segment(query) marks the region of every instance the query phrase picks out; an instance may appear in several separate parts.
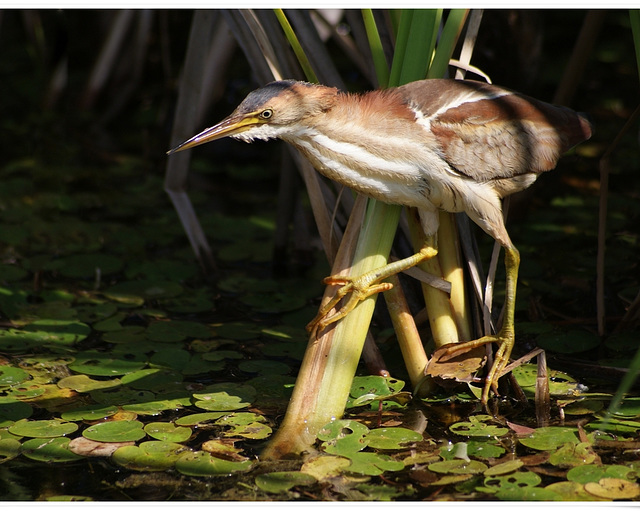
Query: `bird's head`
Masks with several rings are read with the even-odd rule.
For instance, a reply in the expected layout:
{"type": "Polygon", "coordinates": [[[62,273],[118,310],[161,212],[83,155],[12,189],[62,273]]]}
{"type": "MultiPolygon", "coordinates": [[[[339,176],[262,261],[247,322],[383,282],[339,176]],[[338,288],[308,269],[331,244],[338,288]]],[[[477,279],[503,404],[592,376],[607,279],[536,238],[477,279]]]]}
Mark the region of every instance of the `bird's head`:
{"type": "Polygon", "coordinates": [[[249,142],[255,139],[265,140],[303,132],[313,117],[333,107],[338,90],[324,86],[291,80],[273,82],[250,93],[236,109],[233,113],[219,123],[205,130],[184,142],[168,152],[170,154],[197,146],[204,143],[226,137],[232,137],[249,142]]]}

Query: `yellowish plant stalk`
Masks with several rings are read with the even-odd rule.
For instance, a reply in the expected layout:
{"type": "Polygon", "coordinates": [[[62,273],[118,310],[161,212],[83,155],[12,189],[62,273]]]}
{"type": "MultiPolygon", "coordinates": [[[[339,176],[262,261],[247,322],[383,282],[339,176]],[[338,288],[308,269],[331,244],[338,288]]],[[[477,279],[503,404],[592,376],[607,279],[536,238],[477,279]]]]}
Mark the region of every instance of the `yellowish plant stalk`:
{"type": "MultiPolygon", "coordinates": [[[[300,453],[312,444],[319,429],[329,422],[342,416],[373,314],[377,295],[373,295],[361,302],[343,319],[322,332],[317,339],[311,336],[285,417],[277,433],[262,453],[262,459],[276,459],[286,455],[300,453]]],[[[369,200],[365,220],[358,237],[362,209],[367,200],[360,195],[357,200],[336,259],[332,274],[357,276],[385,265],[391,249],[393,237],[384,236],[381,231],[395,231],[402,207],[369,200]],[[356,237],[357,241],[354,253],[350,250],[356,237]],[[379,231],[366,233],[374,227],[379,231]],[[350,261],[356,262],[349,269],[350,261]]],[[[333,295],[336,287],[329,287],[325,293],[325,302],[333,295]]]]}

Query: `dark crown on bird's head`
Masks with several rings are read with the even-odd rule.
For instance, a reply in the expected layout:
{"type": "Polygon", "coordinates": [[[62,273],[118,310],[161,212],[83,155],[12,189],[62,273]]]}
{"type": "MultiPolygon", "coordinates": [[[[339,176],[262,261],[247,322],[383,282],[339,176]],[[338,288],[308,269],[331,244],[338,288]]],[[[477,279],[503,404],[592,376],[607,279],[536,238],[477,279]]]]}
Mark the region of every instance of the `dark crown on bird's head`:
{"type": "Polygon", "coordinates": [[[332,98],[338,93],[337,89],[316,84],[293,80],[283,80],[272,82],[251,92],[247,96],[237,108],[234,114],[244,115],[261,111],[268,109],[272,110],[270,122],[274,124],[286,124],[294,122],[306,116],[314,114],[324,110],[333,104],[332,98]]]}

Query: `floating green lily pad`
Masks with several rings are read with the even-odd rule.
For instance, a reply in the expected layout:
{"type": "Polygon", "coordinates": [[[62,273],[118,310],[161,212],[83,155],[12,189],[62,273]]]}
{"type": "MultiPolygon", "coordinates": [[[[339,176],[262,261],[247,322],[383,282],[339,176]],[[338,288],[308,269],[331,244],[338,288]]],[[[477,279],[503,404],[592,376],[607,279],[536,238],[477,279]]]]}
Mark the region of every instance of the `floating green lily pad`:
{"type": "Polygon", "coordinates": [[[322,427],[317,434],[317,438],[322,441],[322,448],[328,453],[339,455],[346,456],[364,449],[369,444],[366,435],[369,431],[366,426],[352,420],[335,420],[322,427]]]}
{"type": "Polygon", "coordinates": [[[183,379],[182,375],[178,372],[170,370],[157,368],[149,368],[125,374],[121,379],[122,384],[131,387],[132,389],[147,390],[157,393],[164,393],[184,390],[183,379]]]}
{"type": "Polygon", "coordinates": [[[398,461],[387,455],[370,452],[352,452],[342,455],[350,459],[351,463],[346,469],[348,472],[372,476],[380,475],[387,471],[399,471],[404,468],[404,464],[400,461],[398,461]]]}
{"type": "Polygon", "coordinates": [[[309,474],[292,471],[285,471],[281,472],[275,472],[258,475],[255,480],[256,484],[261,490],[272,493],[280,493],[285,492],[296,486],[304,486],[311,485],[317,482],[316,478],[309,474]]]}
{"type": "Polygon", "coordinates": [[[70,440],[68,438],[58,437],[50,439],[32,439],[25,441],[22,445],[21,453],[28,458],[39,461],[48,462],[69,462],[82,459],[83,457],[72,452],[68,448],[70,440]]]}
{"type": "Polygon", "coordinates": [[[73,320],[63,320],[41,319],[28,324],[23,330],[39,334],[42,343],[47,343],[47,346],[53,345],[68,346],[83,340],[91,333],[91,328],[84,323],[73,320]]]}
{"type": "Polygon", "coordinates": [[[0,397],[0,427],[6,426],[3,423],[7,421],[11,422],[27,418],[31,416],[33,412],[33,407],[29,404],[21,401],[13,397],[0,397]]]}
{"type": "Polygon", "coordinates": [[[477,474],[482,473],[488,470],[488,466],[480,461],[470,460],[469,461],[461,459],[454,459],[433,463],[428,466],[429,470],[437,473],[452,474],[477,474]]]}
{"type": "Polygon", "coordinates": [[[485,476],[492,476],[503,475],[511,473],[517,470],[525,464],[520,459],[515,459],[513,460],[504,462],[491,467],[485,470],[484,473],[485,476]]]}
{"type": "Polygon", "coordinates": [[[89,393],[94,402],[104,404],[112,404],[121,406],[127,404],[152,402],[155,398],[155,394],[149,391],[132,389],[127,387],[122,386],[120,387],[91,390],[89,393]]]}
{"type": "Polygon", "coordinates": [[[225,383],[220,383],[208,387],[206,392],[194,393],[193,396],[195,406],[209,411],[230,411],[244,408],[250,406],[252,401],[255,397],[256,393],[255,389],[251,386],[245,384],[225,383]]]}
{"type": "Polygon", "coordinates": [[[620,465],[607,465],[586,464],[579,465],[570,469],[567,474],[567,480],[583,484],[591,482],[597,482],[604,478],[614,478],[630,480],[634,480],[637,476],[635,471],[631,467],[620,465]]]}
{"type": "Polygon", "coordinates": [[[78,318],[81,322],[91,324],[95,329],[95,324],[116,314],[117,310],[117,306],[111,302],[102,302],[104,303],[88,304],[80,304],[74,307],[78,318]]]}
{"type": "Polygon", "coordinates": [[[68,388],[80,392],[89,392],[93,390],[113,388],[121,384],[120,379],[99,380],[95,380],[86,375],[71,375],[73,376],[66,377],[57,382],[59,388],[68,388]]]}
{"type": "Polygon", "coordinates": [[[17,457],[20,453],[22,444],[18,438],[4,438],[0,437],[0,463],[7,459],[17,457]]]}
{"type": "Polygon", "coordinates": [[[29,378],[29,374],[25,371],[19,368],[12,367],[10,366],[0,365],[0,387],[13,386],[21,383],[29,378]]]}
{"type": "Polygon", "coordinates": [[[47,420],[32,420],[24,419],[16,422],[9,428],[9,432],[15,435],[19,436],[39,438],[49,438],[65,436],[76,431],[79,427],[74,423],[68,422],[57,419],[47,420]]]}
{"type": "Polygon", "coordinates": [[[61,414],[61,418],[67,421],[94,421],[107,418],[116,414],[119,409],[115,406],[104,406],[97,405],[93,406],[88,406],[64,412],[61,414]]]}
{"type": "Polygon", "coordinates": [[[365,436],[370,448],[381,449],[395,449],[406,448],[409,444],[422,441],[422,435],[414,431],[403,428],[378,428],[369,431],[365,436]]]}
{"type": "Polygon", "coordinates": [[[574,467],[592,463],[596,460],[596,455],[592,448],[591,443],[577,443],[569,442],[564,444],[550,455],[549,462],[555,466],[562,467],[574,467]]]}
{"type": "Polygon", "coordinates": [[[133,403],[122,405],[123,410],[143,415],[157,415],[164,411],[182,409],[180,408],[191,406],[191,397],[185,392],[176,394],[179,396],[171,396],[164,399],[140,401],[133,403]]]}
{"type": "Polygon", "coordinates": [[[200,413],[192,414],[178,418],[175,422],[176,425],[185,426],[202,426],[207,423],[212,422],[229,414],[228,412],[209,412],[205,413],[200,413]]]}
{"type": "Polygon", "coordinates": [[[640,417],[640,397],[626,397],[618,406],[613,412],[616,416],[628,418],[635,418],[640,417]]]}
{"type": "Polygon", "coordinates": [[[576,429],[568,427],[543,427],[536,429],[529,437],[520,438],[519,442],[523,445],[536,450],[554,450],[566,443],[572,443],[577,444],[579,440],[576,434],[576,429]]]}
{"type": "Polygon", "coordinates": [[[163,471],[173,467],[180,456],[184,453],[190,451],[185,446],[173,442],[155,441],[148,441],[140,444],[140,446],[126,446],[118,448],[111,457],[114,462],[129,469],[140,471],[163,471]]]}
{"type": "Polygon", "coordinates": [[[233,428],[224,433],[225,437],[233,437],[237,436],[249,439],[264,439],[270,436],[272,432],[272,428],[261,422],[266,420],[263,416],[248,412],[231,413],[215,422],[218,425],[232,426],[233,428]]]}
{"type": "Polygon", "coordinates": [[[146,435],[143,429],[143,423],[136,420],[118,420],[114,421],[109,421],[90,426],[83,431],[82,435],[88,439],[101,442],[115,442],[136,441],[143,438],[146,435]]]}
{"type": "Polygon", "coordinates": [[[144,430],[147,434],[157,440],[178,443],[187,441],[192,436],[192,431],[190,428],[182,426],[176,426],[175,424],[167,422],[153,422],[145,425],[144,430]]]}
{"type": "Polygon", "coordinates": [[[175,464],[176,469],[181,473],[186,475],[199,477],[204,476],[225,475],[229,475],[235,472],[243,472],[249,470],[252,465],[251,461],[234,462],[221,459],[212,456],[208,453],[203,451],[182,454],[177,460],[175,464]]]}
{"type": "Polygon", "coordinates": [[[78,353],[75,362],[69,365],[70,369],[76,372],[96,376],[115,376],[124,375],[142,369],[146,363],[146,359],[145,355],[133,354],[124,355],[120,357],[113,352],[101,352],[97,351],[87,351],[78,353]]]}
{"type": "Polygon", "coordinates": [[[508,433],[509,429],[507,428],[494,425],[490,425],[479,421],[471,421],[467,422],[458,422],[450,426],[449,430],[454,433],[462,436],[475,437],[499,437],[508,433]]]}

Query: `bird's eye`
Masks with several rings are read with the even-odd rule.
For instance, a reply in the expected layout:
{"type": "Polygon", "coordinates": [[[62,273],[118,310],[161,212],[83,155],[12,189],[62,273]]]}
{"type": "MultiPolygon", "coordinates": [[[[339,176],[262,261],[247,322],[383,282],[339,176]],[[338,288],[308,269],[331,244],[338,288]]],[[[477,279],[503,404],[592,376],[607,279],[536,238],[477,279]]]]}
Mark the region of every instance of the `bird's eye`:
{"type": "Polygon", "coordinates": [[[260,113],[260,117],[265,120],[266,120],[270,119],[273,115],[273,110],[269,109],[266,109],[260,113]]]}

